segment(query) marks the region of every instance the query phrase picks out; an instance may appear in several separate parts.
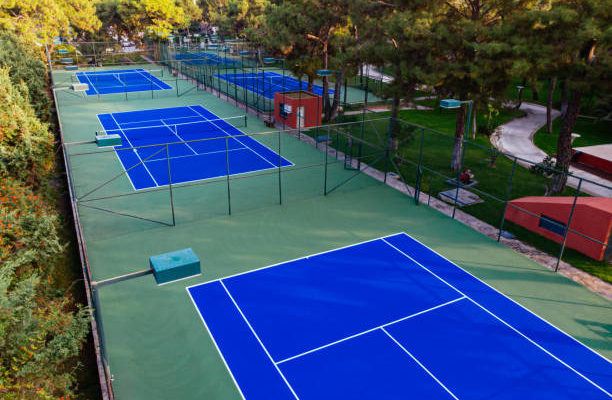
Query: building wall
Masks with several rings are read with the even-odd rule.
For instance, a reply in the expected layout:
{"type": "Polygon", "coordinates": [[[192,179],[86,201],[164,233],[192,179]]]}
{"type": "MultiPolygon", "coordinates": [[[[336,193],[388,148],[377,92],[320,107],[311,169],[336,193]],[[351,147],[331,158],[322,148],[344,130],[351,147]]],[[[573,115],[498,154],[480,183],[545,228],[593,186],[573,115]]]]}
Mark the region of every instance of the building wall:
{"type": "Polygon", "coordinates": [[[308,92],[302,92],[305,97],[299,98],[291,97],[284,95],[287,94],[292,93],[296,94],[297,92],[282,93],[278,92],[275,95],[275,108],[274,110],[275,120],[281,122],[284,120],[286,126],[293,129],[297,129],[297,111],[300,106],[304,107],[305,114],[304,123],[302,128],[306,128],[316,126],[320,124],[320,117],[322,110],[322,101],[320,97],[308,92]],[[292,112],[285,118],[282,117],[282,111],[280,104],[291,105],[292,112]]]}
{"type": "MultiPolygon", "coordinates": [[[[567,198],[571,201],[560,203],[549,202],[550,198],[531,197],[513,200],[509,204],[506,215],[506,219],[559,243],[562,243],[564,226],[558,227],[552,221],[556,221],[566,224],[568,220],[572,206],[573,198],[567,198]],[[555,233],[551,230],[561,230],[555,233]],[[536,215],[527,214],[531,213],[536,215]]],[[[584,235],[595,239],[603,243],[609,243],[612,226],[612,211],[595,208],[579,202],[576,206],[570,228],[584,235]]],[[[604,258],[605,246],[573,232],[568,232],[566,246],[574,249],[600,262],[604,258]]]]}

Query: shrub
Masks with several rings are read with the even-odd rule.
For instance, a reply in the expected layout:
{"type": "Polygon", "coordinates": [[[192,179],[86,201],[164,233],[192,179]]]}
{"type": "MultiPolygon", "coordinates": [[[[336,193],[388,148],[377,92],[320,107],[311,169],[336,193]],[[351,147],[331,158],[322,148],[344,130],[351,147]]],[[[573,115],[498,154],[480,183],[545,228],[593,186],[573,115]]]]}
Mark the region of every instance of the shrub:
{"type": "Polygon", "coordinates": [[[10,78],[8,68],[0,68],[0,172],[15,177],[20,180],[36,186],[46,179],[53,165],[53,137],[47,125],[40,122],[28,100],[28,90],[25,83],[14,85],[10,78]]]}

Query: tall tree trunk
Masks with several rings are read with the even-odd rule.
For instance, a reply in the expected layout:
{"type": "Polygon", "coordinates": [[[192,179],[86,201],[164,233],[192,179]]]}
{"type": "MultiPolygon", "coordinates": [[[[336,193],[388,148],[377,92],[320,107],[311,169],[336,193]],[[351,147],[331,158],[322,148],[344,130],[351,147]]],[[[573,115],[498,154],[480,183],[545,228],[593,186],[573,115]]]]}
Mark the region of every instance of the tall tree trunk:
{"type": "Polygon", "coordinates": [[[389,121],[390,137],[390,141],[389,146],[391,150],[397,150],[398,148],[400,129],[400,124],[398,120],[399,109],[401,102],[401,98],[399,92],[395,91],[392,98],[391,109],[391,117],[389,121]]]}
{"type": "MultiPolygon", "coordinates": [[[[561,129],[559,134],[557,146],[556,169],[566,172],[568,172],[571,158],[571,134],[574,129],[581,105],[582,93],[576,90],[572,90],[566,113],[563,118],[561,129]]],[[[567,174],[555,174],[553,179],[552,190],[555,193],[561,193],[565,188],[567,180],[567,174]]]]}
{"type": "Polygon", "coordinates": [[[471,124],[472,122],[471,139],[474,140],[475,140],[477,132],[477,125],[476,114],[476,110],[477,109],[473,108],[472,113],[472,119],[471,124]]]}
{"type": "Polygon", "coordinates": [[[547,121],[547,127],[546,132],[549,134],[553,133],[552,132],[552,115],[553,99],[553,95],[556,88],[557,79],[558,78],[554,77],[550,79],[550,85],[548,93],[547,104],[547,115],[546,113],[547,121]]]}
{"type": "Polygon", "coordinates": [[[568,90],[567,79],[563,79],[561,82],[561,116],[565,116],[568,106],[568,90]]]}
{"type": "Polygon", "coordinates": [[[336,82],[335,81],[334,89],[334,93],[332,106],[330,112],[330,116],[329,120],[331,120],[335,119],[338,113],[338,111],[340,100],[340,94],[342,78],[342,73],[340,73],[336,82]]]}
{"type": "MultiPolygon", "coordinates": [[[[329,121],[330,113],[329,88],[329,83],[328,76],[323,76],[322,80],[323,84],[323,95],[322,93],[323,101],[323,105],[324,121],[329,121]]],[[[323,45],[323,69],[326,70],[328,69],[328,50],[327,41],[323,45]]]]}
{"type": "Polygon", "coordinates": [[[464,106],[462,105],[459,109],[457,113],[456,125],[454,143],[452,154],[451,168],[455,171],[459,171],[461,167],[461,156],[463,149],[463,141],[465,129],[465,117],[466,111],[464,106]]]}
{"type": "Polygon", "coordinates": [[[533,101],[537,101],[539,99],[539,95],[537,86],[537,82],[534,82],[531,84],[532,98],[533,101]]]}
{"type": "Polygon", "coordinates": [[[313,92],[314,82],[315,79],[314,76],[310,75],[307,75],[308,79],[308,91],[312,93],[313,92]]]}

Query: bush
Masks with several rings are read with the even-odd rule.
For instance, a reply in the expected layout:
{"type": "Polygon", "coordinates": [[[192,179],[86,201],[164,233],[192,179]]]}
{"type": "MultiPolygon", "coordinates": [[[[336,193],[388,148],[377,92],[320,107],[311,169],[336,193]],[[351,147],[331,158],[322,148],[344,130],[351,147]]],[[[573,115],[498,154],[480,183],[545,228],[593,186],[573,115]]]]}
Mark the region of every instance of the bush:
{"type": "Polygon", "coordinates": [[[44,122],[49,122],[51,115],[50,113],[51,103],[47,90],[47,73],[40,48],[29,45],[22,39],[9,32],[0,32],[0,67],[6,68],[10,68],[9,75],[13,84],[25,83],[28,88],[28,97],[37,117],[44,122]]]}
{"type": "Polygon", "coordinates": [[[20,182],[5,175],[0,175],[0,394],[3,399],[51,399],[72,395],[71,389],[75,381],[72,369],[74,362],[72,358],[77,356],[88,331],[88,314],[84,308],[73,309],[71,297],[65,296],[58,297],[54,287],[52,266],[54,259],[63,251],[57,232],[58,221],[54,210],[46,206],[41,198],[20,182]]]}
{"type": "Polygon", "coordinates": [[[0,172],[36,186],[45,180],[53,166],[53,136],[48,129],[48,125],[40,122],[28,100],[28,89],[25,83],[14,85],[10,77],[8,68],[0,68],[0,172]]]}

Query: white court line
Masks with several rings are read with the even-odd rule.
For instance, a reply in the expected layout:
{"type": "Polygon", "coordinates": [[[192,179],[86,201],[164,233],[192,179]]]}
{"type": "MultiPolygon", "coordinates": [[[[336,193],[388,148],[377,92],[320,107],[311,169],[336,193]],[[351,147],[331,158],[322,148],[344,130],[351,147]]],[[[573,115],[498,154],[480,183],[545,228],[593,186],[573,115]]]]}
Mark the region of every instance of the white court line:
{"type": "MultiPolygon", "coordinates": [[[[272,163],[264,157],[248,146],[247,146],[238,138],[231,135],[222,128],[217,125],[217,124],[212,121],[214,120],[207,120],[207,122],[210,122],[222,131],[223,133],[227,135],[227,137],[231,138],[237,141],[250,150],[255,154],[268,163],[274,167],[278,167],[272,163]]],[[[203,118],[207,119],[201,114],[190,106],[187,107],[191,109],[191,110],[195,112],[203,118]]]]}
{"type": "MultiPolygon", "coordinates": [[[[167,129],[182,142],[186,142],[185,139],[184,139],[178,134],[178,128],[176,128],[177,130],[177,132],[174,132],[171,127],[166,124],[163,119],[160,119],[160,120],[167,129]]],[[[195,154],[199,154],[188,144],[190,143],[182,143],[184,144],[195,154]]],[[[170,156],[168,153],[168,159],[170,156]]],[[[169,153],[169,149],[168,152],[169,153]]]]}
{"type": "Polygon", "coordinates": [[[460,297],[452,300],[427,309],[418,312],[392,321],[372,328],[358,333],[324,345],[284,359],[277,362],[277,365],[303,356],[337,344],[363,335],[383,328],[412,318],[437,309],[454,303],[466,298],[464,295],[460,297]]]}
{"type": "MultiPolygon", "coordinates": [[[[464,268],[453,262],[438,252],[412,237],[404,232],[399,232],[402,234],[409,237],[423,247],[429,250],[454,266],[480,282],[502,296],[539,319],[562,333],[566,336],[598,356],[612,365],[612,361],[608,359],[572,336],[566,332],[545,319],[497,289],[481,279],[464,269],[464,268]]],[[[397,235],[397,234],[386,236],[391,237],[397,235]]]]}
{"type": "Polygon", "coordinates": [[[612,394],[610,393],[559,358],[511,325],[480,304],[470,297],[465,294],[442,278],[414,259],[404,252],[385,240],[386,239],[381,239],[391,247],[415,263],[435,277],[464,296],[476,305],[495,318],[512,330],[547,354],[554,359],[603,392],[612,398],[612,394]]]}
{"type": "MultiPolygon", "coordinates": [[[[127,169],[123,162],[119,156],[119,152],[117,148],[118,146],[112,146],[115,151],[115,156],[119,162],[119,163],[123,169],[124,173],[127,177],[134,191],[137,191],[142,189],[136,189],[131,177],[127,171],[127,169]]],[[[100,119],[100,115],[104,115],[102,114],[97,114],[96,117],[97,117],[99,122],[103,128],[104,130],[104,125],[100,119]]]]}
{"type": "Polygon", "coordinates": [[[299,398],[290,384],[278,366],[274,361],[267,349],[264,345],[246,317],[227,288],[221,280],[220,283],[236,308],[241,315],[245,322],[260,345],[272,363],[279,374],[294,396],[295,398],[299,400],[299,398]]]}
{"type": "Polygon", "coordinates": [[[195,301],[191,295],[187,286],[186,290],[196,310],[208,333],[208,334],[212,341],[223,363],[235,385],[243,400],[247,400],[246,399],[231,370],[212,333],[208,326],[195,301]]]}
{"type": "MultiPolygon", "coordinates": [[[[157,187],[159,187],[159,185],[151,173],[146,165],[146,164],[140,156],[136,149],[132,149],[138,158],[141,162],[141,165],[143,165],[145,169],[152,179],[157,187]]],[[[135,147],[130,141],[127,135],[124,133],[119,124],[116,120],[113,114],[114,113],[109,113],[109,114],[127,140],[131,147],[135,147]]],[[[124,168],[125,170],[125,165],[124,168]]]]}
{"type": "Polygon", "coordinates": [[[446,392],[450,394],[454,399],[459,400],[455,394],[451,391],[429,370],[413,355],[386,330],[385,331],[384,327],[380,329],[390,338],[407,354],[428,374],[443,388],[444,388],[446,392]]]}
{"type": "Polygon", "coordinates": [[[96,93],[94,94],[99,94],[99,92],[98,92],[96,87],[93,83],[89,78],[89,76],[85,73],[84,75],[87,80],[89,81],[91,89],[92,88],[96,93]]]}
{"type": "Polygon", "coordinates": [[[261,267],[256,268],[242,272],[230,275],[225,276],[189,286],[187,289],[194,287],[235,277],[248,274],[259,271],[279,266],[285,264],[301,260],[307,259],[324,254],[329,253],[372,242],[383,239],[383,238],[390,237],[403,233],[404,232],[399,232],[393,234],[372,239],[365,240],[361,242],[355,243],[340,247],[315,253],[309,255],[296,258],[261,267]]]}
{"type": "MultiPolygon", "coordinates": [[[[265,144],[258,141],[247,134],[243,132],[239,129],[235,128],[247,137],[276,155],[279,156],[285,161],[289,163],[289,165],[282,167],[284,168],[295,165],[292,161],[285,157],[280,154],[276,151],[265,144]]],[[[217,121],[227,121],[227,119],[220,118],[214,114],[217,119],[209,120],[204,122],[217,121]]],[[[199,106],[200,107],[205,108],[205,107],[201,105],[198,105],[194,106],[189,106],[190,108],[199,106]]],[[[277,168],[280,167],[273,164],[273,168],[277,168]]],[[[250,149],[250,146],[246,146],[243,144],[245,147],[250,149]]]]}

